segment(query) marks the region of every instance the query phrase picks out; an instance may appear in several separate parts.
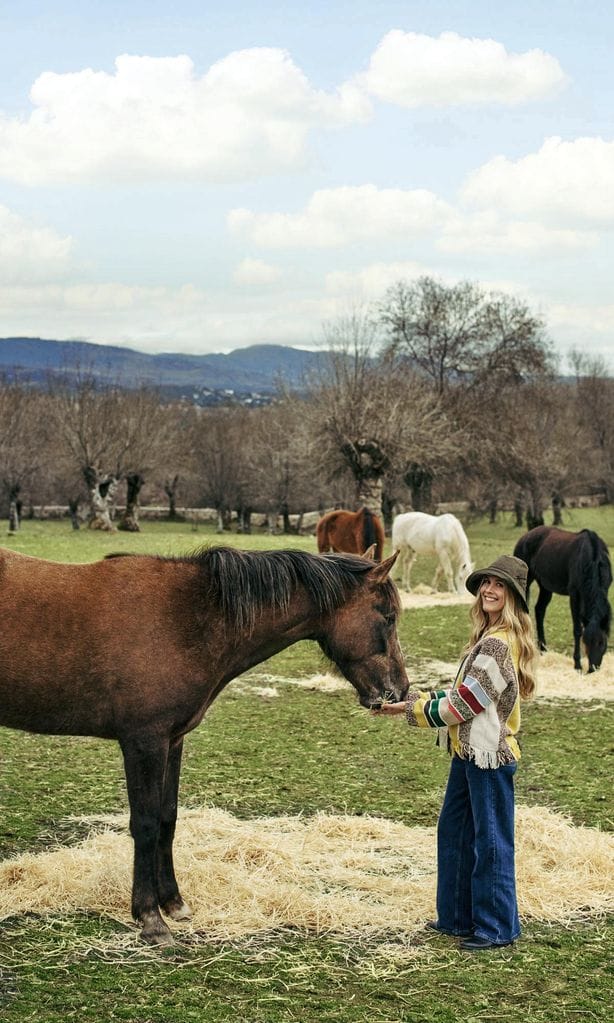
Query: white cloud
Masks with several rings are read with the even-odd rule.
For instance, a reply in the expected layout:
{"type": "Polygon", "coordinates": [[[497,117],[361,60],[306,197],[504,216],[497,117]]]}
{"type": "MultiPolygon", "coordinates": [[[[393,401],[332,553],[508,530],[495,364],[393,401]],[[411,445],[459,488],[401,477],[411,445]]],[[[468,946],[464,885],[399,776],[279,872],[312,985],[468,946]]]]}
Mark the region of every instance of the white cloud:
{"type": "Polygon", "coordinates": [[[72,238],[62,237],[46,227],[40,227],[14,213],[0,204],[0,277],[4,283],[17,283],[21,281],[40,282],[60,277],[66,272],[72,247],[72,238]]]}
{"type": "Polygon", "coordinates": [[[125,346],[151,352],[217,352],[263,342],[303,345],[313,343],[321,336],[322,322],[335,313],[335,305],[319,292],[286,291],[272,304],[268,295],[254,295],[254,291],[217,293],[190,285],[175,288],[135,286],[109,282],[100,284],[63,285],[59,284],[0,286],[0,315],[4,335],[39,336],[55,338],[79,338],[125,346]]]}
{"type": "Polygon", "coordinates": [[[479,168],[469,176],[462,190],[462,196],[465,201],[478,207],[494,207],[512,213],[554,221],[559,225],[614,225],[614,141],[609,142],[597,137],[580,138],[567,142],[556,136],[546,140],[540,150],[514,162],[500,155],[479,168]]]}
{"type": "Polygon", "coordinates": [[[367,91],[382,100],[408,108],[431,106],[439,107],[463,104],[498,104],[515,105],[552,96],[567,80],[556,58],[536,48],[521,54],[508,53],[502,44],[491,39],[464,38],[453,32],[444,32],[438,37],[394,30],[385,35],[372,56],[368,70],[361,80],[367,91]]]}
{"type": "Polygon", "coordinates": [[[69,74],[43,73],[32,86],[31,99],[35,108],[28,120],[0,117],[0,175],[29,184],[163,180],[194,180],[219,181],[242,180],[299,167],[305,162],[307,133],[316,125],[332,126],[359,120],[369,115],[370,103],[355,85],[348,83],[332,94],[315,90],[285,51],[271,48],[256,48],[233,52],[210,67],[202,77],[196,76],[192,61],[186,56],[164,58],[124,55],[116,58],[114,74],[88,69],[69,74]]]}
{"type": "Polygon", "coordinates": [[[357,241],[399,237],[425,236],[431,233],[450,216],[450,207],[430,191],[424,190],[380,189],[373,185],[368,185],[321,190],[314,193],[304,211],[297,214],[269,213],[256,214],[246,209],[233,209],[228,216],[228,223],[231,230],[250,239],[254,243],[271,248],[319,248],[343,246],[357,241]]]}
{"type": "Polygon", "coordinates": [[[381,299],[388,288],[400,280],[412,280],[424,275],[433,275],[433,269],[417,262],[405,261],[388,263],[380,262],[371,264],[357,271],[334,271],[327,274],[325,280],[326,293],[337,298],[345,297],[351,300],[372,302],[381,299]]]}
{"type": "Polygon", "coordinates": [[[437,241],[437,247],[440,251],[453,254],[463,253],[508,255],[549,251],[560,254],[591,248],[598,244],[599,237],[596,232],[550,227],[535,221],[503,219],[496,211],[488,210],[469,215],[461,213],[450,218],[437,241]]]}
{"type": "Polygon", "coordinates": [[[234,272],[233,279],[238,285],[253,286],[264,286],[272,284],[278,281],[281,276],[281,268],[257,259],[246,258],[239,263],[234,272]]]}

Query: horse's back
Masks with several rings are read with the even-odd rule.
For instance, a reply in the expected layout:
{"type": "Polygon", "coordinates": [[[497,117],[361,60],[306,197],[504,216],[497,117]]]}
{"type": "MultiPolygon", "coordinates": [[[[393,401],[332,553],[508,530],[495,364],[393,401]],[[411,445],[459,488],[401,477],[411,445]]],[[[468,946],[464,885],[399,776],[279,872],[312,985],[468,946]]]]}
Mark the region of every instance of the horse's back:
{"type": "Polygon", "coordinates": [[[392,547],[401,547],[406,545],[411,547],[420,553],[422,548],[431,550],[433,546],[432,534],[434,522],[436,517],[422,512],[408,512],[397,515],[393,521],[392,532],[392,547]]]}
{"type": "Polygon", "coordinates": [[[440,546],[464,553],[469,546],[461,522],[452,514],[433,515],[422,512],[407,512],[399,515],[393,520],[392,537],[393,547],[407,545],[411,547],[418,553],[436,553],[440,546]]]}
{"type": "Polygon", "coordinates": [[[135,719],[142,712],[146,689],[185,672],[186,624],[181,621],[179,602],[182,586],[176,576],[190,574],[190,566],[147,557],[129,557],[83,564],[65,565],[0,550],[0,724],[35,731],[114,736],[113,705],[121,690],[125,703],[131,703],[135,719]]]}
{"type": "Polygon", "coordinates": [[[582,547],[585,542],[584,531],[577,533],[552,526],[538,526],[524,534],[514,547],[514,555],[525,561],[529,569],[530,577],[534,578],[543,589],[562,595],[568,595],[582,547]]]}
{"type": "MultiPolygon", "coordinates": [[[[316,540],[319,552],[323,553],[329,550],[343,550],[346,548],[337,546],[339,542],[344,543],[344,522],[348,516],[354,517],[354,513],[343,509],[335,509],[323,515],[319,520],[316,526],[316,540]],[[341,531],[340,537],[336,535],[341,531]]],[[[356,553],[353,549],[349,553],[356,553]]]]}

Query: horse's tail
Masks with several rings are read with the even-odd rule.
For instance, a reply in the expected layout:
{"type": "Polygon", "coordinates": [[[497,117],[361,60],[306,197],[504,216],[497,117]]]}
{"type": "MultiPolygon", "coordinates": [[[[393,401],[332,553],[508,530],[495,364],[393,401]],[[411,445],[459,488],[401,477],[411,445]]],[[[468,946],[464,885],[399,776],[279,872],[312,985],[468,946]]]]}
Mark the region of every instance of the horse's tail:
{"type": "Polygon", "coordinates": [[[470,563],[471,559],[470,546],[467,536],[460,520],[455,516],[451,516],[453,520],[454,529],[457,539],[459,547],[458,548],[459,558],[464,562],[470,563]]]}
{"type": "Polygon", "coordinates": [[[361,509],[363,517],[363,550],[365,551],[374,544],[376,548],[376,561],[381,561],[383,553],[383,528],[378,518],[366,506],[361,509]]]}

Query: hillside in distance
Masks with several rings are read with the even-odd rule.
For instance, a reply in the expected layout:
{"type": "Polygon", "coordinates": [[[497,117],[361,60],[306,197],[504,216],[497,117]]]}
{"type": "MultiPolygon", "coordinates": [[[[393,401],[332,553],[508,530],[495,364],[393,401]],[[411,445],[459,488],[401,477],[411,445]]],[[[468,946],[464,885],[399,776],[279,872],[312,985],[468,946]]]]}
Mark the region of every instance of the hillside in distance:
{"type": "Polygon", "coordinates": [[[279,345],[262,344],[235,350],[227,354],[192,355],[179,353],[149,354],[126,348],[80,341],[62,341],[37,338],[13,338],[0,338],[0,372],[39,385],[56,376],[70,377],[79,374],[91,375],[103,382],[111,382],[130,389],[144,385],[157,387],[168,396],[194,398],[203,391],[272,395],[281,380],[292,389],[300,389],[306,373],[320,365],[325,354],[279,345]]]}

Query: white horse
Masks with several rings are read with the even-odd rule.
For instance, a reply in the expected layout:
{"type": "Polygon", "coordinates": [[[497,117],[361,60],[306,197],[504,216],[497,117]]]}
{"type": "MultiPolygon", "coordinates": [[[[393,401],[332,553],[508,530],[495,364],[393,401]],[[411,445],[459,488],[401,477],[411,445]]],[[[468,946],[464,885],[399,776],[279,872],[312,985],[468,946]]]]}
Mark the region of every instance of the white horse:
{"type": "Polygon", "coordinates": [[[441,575],[445,574],[449,592],[465,593],[464,582],[473,569],[468,541],[460,521],[450,513],[435,516],[419,512],[409,512],[395,516],[392,529],[392,548],[399,551],[399,563],[401,570],[401,586],[409,592],[411,570],[417,554],[437,555],[439,562],[432,584],[436,590],[441,575]]]}

